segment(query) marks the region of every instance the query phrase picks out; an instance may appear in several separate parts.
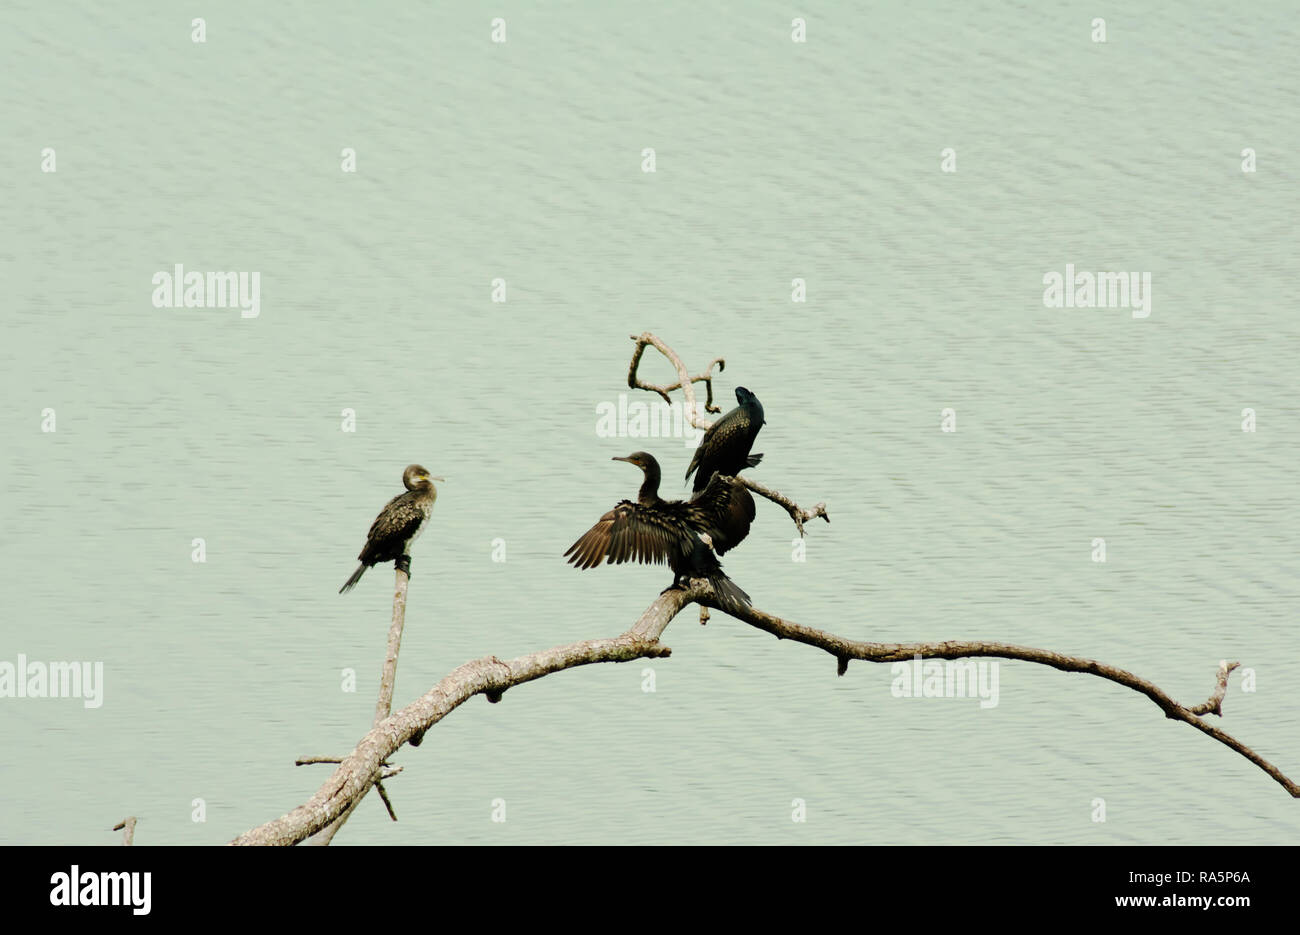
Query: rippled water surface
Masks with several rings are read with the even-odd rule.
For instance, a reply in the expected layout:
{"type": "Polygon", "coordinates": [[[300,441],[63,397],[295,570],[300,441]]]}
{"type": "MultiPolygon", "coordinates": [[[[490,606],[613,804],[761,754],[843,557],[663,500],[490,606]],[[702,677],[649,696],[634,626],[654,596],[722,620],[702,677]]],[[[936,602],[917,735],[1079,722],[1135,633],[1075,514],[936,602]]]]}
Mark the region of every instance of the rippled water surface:
{"type": "MultiPolygon", "coordinates": [[[[112,823],[137,814],[137,843],[219,843],[306,800],[327,774],[293,758],[347,752],[369,724],[386,637],[391,569],[338,596],[369,523],[413,460],[448,478],[415,559],[396,701],[406,704],[460,662],[622,632],[668,581],[663,568],[569,569],[563,549],[639,480],[609,457],[649,447],[676,491],[690,451],[680,439],[600,438],[595,411],[625,392],[631,333],[654,330],[696,368],[725,355],[718,393],[748,385],[767,407],[756,476],[808,504],[825,499],[834,523],[810,526],[805,562],[792,561],[792,524],[770,504],[726,568],[763,609],[859,639],[997,639],[1081,654],[1131,669],[1191,705],[1207,696],[1220,658],[1241,659],[1258,690],[1231,688],[1222,727],[1300,777],[1300,681],[1294,649],[1300,591],[1296,299],[1298,28],[1291,4],[1158,3],[1109,15],[1106,44],[1090,41],[1094,5],[947,3],[893,9],[805,3],[808,42],[792,43],[789,6],[727,3],[418,6],[225,3],[206,11],[207,42],[191,42],[190,11],[145,4],[8,4],[1,14],[4,329],[1,659],[102,660],[105,703],[0,698],[0,843],[113,842],[112,823]],[[260,316],[219,308],[155,308],[150,278],[175,266],[260,272],[260,316]],[[1152,313],[1043,306],[1043,274],[1076,268],[1151,272],[1152,313]],[[491,15],[507,19],[507,42],[491,42],[491,15]],[[356,149],[357,172],[341,172],[342,149],[356,149]],[[956,411],[957,432],[940,432],[942,409],[956,411]]],[[[703,629],[688,610],[666,632],[672,658],[565,672],[460,709],[397,758],[396,825],[368,799],[337,842],[1295,843],[1298,806],[1265,773],[1118,685],[1021,663],[1001,665],[997,707],[966,699],[895,698],[889,667],[855,664],[839,679],[832,658],[718,615],[703,629]]],[[[667,365],[647,356],[647,375],[670,381],[667,365]]]]}

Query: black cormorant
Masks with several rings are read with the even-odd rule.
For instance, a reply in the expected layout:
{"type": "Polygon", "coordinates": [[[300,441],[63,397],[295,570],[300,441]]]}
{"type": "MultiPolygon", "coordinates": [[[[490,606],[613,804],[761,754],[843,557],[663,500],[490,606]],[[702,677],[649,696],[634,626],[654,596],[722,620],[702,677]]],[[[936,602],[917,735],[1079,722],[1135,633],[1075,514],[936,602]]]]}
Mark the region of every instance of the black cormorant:
{"type": "MultiPolygon", "coordinates": [[[[735,476],[743,469],[756,466],[761,460],[762,454],[749,454],[757,435],[765,421],[762,405],[750,391],[743,387],[736,387],[735,394],[739,405],[714,423],[705,433],[694,453],[686,474],[687,479],[695,472],[693,490],[697,496],[708,486],[715,472],[728,476],[735,476]]],[[[714,542],[719,555],[739,544],[745,537],[756,514],[754,499],[745,487],[736,486],[732,488],[723,530],[725,534],[724,542],[714,542]]]]}
{"type": "Polygon", "coordinates": [[[747,467],[754,467],[762,460],[762,454],[751,455],[750,451],[765,420],[763,407],[755,395],[743,387],[737,387],[735,391],[738,405],[713,424],[705,433],[696,449],[685,476],[689,479],[692,473],[697,471],[692,490],[698,492],[707,487],[715,471],[727,476],[734,476],[747,467]]]}
{"type": "Polygon", "coordinates": [[[713,551],[727,540],[732,487],[718,479],[689,501],[665,501],[657,494],[662,472],[654,456],[642,451],[629,456],[612,459],[637,465],[646,474],[636,502],[623,500],[603,516],[564,553],[570,563],[583,570],[595,567],[605,560],[612,564],[634,561],[647,564],[668,564],[675,574],[670,588],[684,587],[690,577],[708,578],[723,610],[738,610],[749,605],[749,596],[725,575],[713,551]]]}
{"type": "Polygon", "coordinates": [[[371,526],[365,544],[358,557],[361,564],[338,592],[344,593],[356,585],[367,568],[382,562],[394,561],[396,567],[410,573],[410,546],[421,533],[431,514],[437,495],[433,480],[443,481],[442,477],[431,477],[426,469],[419,465],[409,465],[404,472],[402,479],[407,491],[389,501],[371,526]]]}

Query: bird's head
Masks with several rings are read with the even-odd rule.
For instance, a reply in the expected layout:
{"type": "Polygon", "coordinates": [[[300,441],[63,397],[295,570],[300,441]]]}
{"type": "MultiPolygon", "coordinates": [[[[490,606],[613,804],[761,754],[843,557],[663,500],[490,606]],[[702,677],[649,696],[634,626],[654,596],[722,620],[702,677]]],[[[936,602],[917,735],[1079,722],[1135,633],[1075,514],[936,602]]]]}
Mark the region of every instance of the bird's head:
{"type": "Polygon", "coordinates": [[[760,421],[765,421],[761,404],[755,395],[745,387],[737,387],[735,390],[736,400],[741,407],[751,411],[760,421]]]}
{"type": "Polygon", "coordinates": [[[611,460],[627,462],[637,466],[644,471],[649,471],[653,468],[658,469],[656,458],[644,451],[640,451],[624,457],[615,457],[611,460]]]}
{"type": "Polygon", "coordinates": [[[423,489],[432,486],[432,481],[446,482],[444,478],[430,475],[427,469],[417,464],[412,464],[405,469],[403,476],[404,485],[409,490],[423,489]]]}

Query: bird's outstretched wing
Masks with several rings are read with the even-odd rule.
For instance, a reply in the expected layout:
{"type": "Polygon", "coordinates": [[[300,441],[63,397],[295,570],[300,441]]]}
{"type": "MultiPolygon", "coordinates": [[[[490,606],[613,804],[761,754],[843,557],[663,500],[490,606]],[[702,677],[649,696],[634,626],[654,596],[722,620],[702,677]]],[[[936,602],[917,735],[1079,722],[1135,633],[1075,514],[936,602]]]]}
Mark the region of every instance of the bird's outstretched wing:
{"type": "Polygon", "coordinates": [[[606,560],[611,564],[638,562],[646,564],[666,564],[676,557],[690,554],[691,543],[685,531],[660,511],[648,509],[625,499],[604,515],[564,553],[570,563],[581,569],[593,568],[606,560]]]}

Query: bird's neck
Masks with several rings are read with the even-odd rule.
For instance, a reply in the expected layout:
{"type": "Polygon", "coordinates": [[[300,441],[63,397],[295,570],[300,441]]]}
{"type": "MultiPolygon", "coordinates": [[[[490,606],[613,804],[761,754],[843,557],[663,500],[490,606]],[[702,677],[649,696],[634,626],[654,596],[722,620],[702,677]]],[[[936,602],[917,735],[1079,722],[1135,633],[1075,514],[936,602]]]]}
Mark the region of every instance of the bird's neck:
{"type": "Polygon", "coordinates": [[[638,502],[646,506],[657,504],[660,500],[658,490],[660,483],[660,471],[656,465],[645,470],[645,477],[638,494],[638,502]]]}

